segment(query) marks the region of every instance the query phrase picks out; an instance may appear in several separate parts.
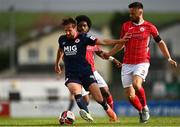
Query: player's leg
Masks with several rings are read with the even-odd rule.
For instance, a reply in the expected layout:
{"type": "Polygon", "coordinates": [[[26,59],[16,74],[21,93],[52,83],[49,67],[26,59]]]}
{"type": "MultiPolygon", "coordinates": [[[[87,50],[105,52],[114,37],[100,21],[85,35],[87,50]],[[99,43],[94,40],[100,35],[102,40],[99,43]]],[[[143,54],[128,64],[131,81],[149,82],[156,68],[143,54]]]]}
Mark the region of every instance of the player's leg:
{"type": "Polygon", "coordinates": [[[112,121],[116,121],[117,119],[117,117],[115,113],[103,98],[97,83],[96,84],[96,80],[91,70],[89,70],[89,71],[82,75],[81,79],[83,86],[85,89],[86,90],[90,92],[93,97],[104,109],[108,115],[111,119],[112,121]]]}
{"type": "Polygon", "coordinates": [[[146,122],[150,117],[149,113],[149,109],[147,105],[145,92],[143,87],[142,84],[144,80],[145,82],[145,79],[148,73],[149,63],[144,63],[140,64],[137,64],[133,73],[133,85],[136,91],[136,95],[137,95],[141,103],[143,108],[142,111],[142,119],[139,121],[143,122],[146,122]]]}
{"type": "Polygon", "coordinates": [[[135,75],[133,77],[133,85],[136,91],[136,94],[140,101],[142,106],[142,112],[139,112],[140,118],[140,122],[142,123],[146,123],[149,118],[150,118],[149,111],[149,110],[146,103],[146,98],[144,90],[142,86],[143,79],[139,76],[135,75]]]}
{"type": "Polygon", "coordinates": [[[81,94],[81,90],[82,86],[81,85],[77,83],[71,82],[72,83],[68,83],[67,86],[72,95],[74,95],[75,99],[77,104],[80,109],[83,109],[87,112],[89,112],[86,104],[83,99],[81,94]]]}
{"type": "Polygon", "coordinates": [[[96,71],[95,70],[94,75],[97,81],[99,87],[102,95],[103,97],[107,102],[109,106],[113,109],[114,109],[114,105],[113,98],[110,92],[107,84],[101,75],[96,71]]]}
{"type": "Polygon", "coordinates": [[[85,104],[89,105],[89,91],[86,91],[82,86],[82,90],[81,93],[83,97],[83,100],[87,103],[85,104]]]}
{"type": "Polygon", "coordinates": [[[147,106],[146,97],[144,89],[142,85],[143,81],[145,81],[146,75],[147,77],[149,67],[149,63],[143,63],[141,64],[137,64],[135,67],[135,69],[133,73],[134,77],[133,75],[133,84],[135,85],[133,85],[136,91],[136,95],[138,96],[143,107],[143,108],[147,106]]]}
{"type": "Polygon", "coordinates": [[[114,110],[114,103],[113,98],[110,92],[108,87],[107,86],[105,87],[100,87],[100,90],[103,97],[107,102],[110,107],[114,110]]]}
{"type": "Polygon", "coordinates": [[[74,95],[75,99],[77,104],[80,109],[80,110],[79,112],[81,117],[85,120],[89,122],[93,122],[93,119],[89,113],[89,110],[88,110],[86,102],[83,100],[81,93],[82,86],[80,84],[76,83],[72,82],[74,83],[68,83],[67,86],[69,90],[71,93],[72,94],[74,95]]]}
{"type": "Polygon", "coordinates": [[[124,64],[123,63],[121,76],[122,80],[122,84],[125,92],[125,95],[129,101],[140,113],[142,112],[142,108],[143,108],[141,103],[139,99],[135,93],[135,90],[132,84],[133,84],[133,78],[132,74],[133,70],[134,66],[133,68],[134,65],[124,64]]]}
{"type": "Polygon", "coordinates": [[[143,107],[145,107],[147,105],[145,92],[143,86],[142,87],[143,80],[140,76],[136,75],[133,75],[133,86],[136,92],[135,92],[139,99],[143,107]]]}
{"type": "Polygon", "coordinates": [[[124,88],[125,92],[125,94],[130,103],[140,112],[142,112],[142,106],[138,97],[136,96],[135,91],[132,85],[131,86],[124,88]]]}
{"type": "Polygon", "coordinates": [[[74,106],[74,102],[75,104],[74,100],[74,96],[70,93],[69,101],[70,101],[68,108],[69,111],[73,111],[72,110],[74,106]]]}
{"type": "Polygon", "coordinates": [[[99,88],[96,83],[92,83],[89,87],[89,90],[95,100],[101,105],[102,105],[102,106],[106,112],[108,116],[109,116],[111,121],[116,121],[117,119],[117,117],[115,113],[112,109],[103,98],[99,88]]]}

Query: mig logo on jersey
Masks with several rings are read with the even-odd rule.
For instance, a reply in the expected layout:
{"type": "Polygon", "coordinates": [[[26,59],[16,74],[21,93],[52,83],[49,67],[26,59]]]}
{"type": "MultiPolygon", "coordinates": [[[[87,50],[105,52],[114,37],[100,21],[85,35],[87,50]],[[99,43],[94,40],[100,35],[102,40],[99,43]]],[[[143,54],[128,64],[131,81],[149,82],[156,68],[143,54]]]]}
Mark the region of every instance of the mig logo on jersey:
{"type": "Polygon", "coordinates": [[[64,52],[66,56],[72,55],[76,55],[77,53],[77,46],[75,45],[71,46],[64,46],[64,52]]]}

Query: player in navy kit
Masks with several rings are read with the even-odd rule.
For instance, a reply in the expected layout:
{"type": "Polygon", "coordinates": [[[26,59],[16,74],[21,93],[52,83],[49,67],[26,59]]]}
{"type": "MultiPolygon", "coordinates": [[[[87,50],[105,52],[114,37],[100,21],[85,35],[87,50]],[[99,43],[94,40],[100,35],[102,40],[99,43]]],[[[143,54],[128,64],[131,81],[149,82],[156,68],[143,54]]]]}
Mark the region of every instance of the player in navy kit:
{"type": "MultiPolygon", "coordinates": [[[[104,59],[104,57],[100,54],[103,54],[103,50],[101,49],[99,45],[94,45],[96,46],[87,46],[86,53],[86,59],[91,66],[91,70],[92,70],[96,80],[97,80],[98,86],[100,89],[101,93],[103,97],[107,102],[110,107],[114,110],[114,105],[113,98],[109,90],[109,88],[106,82],[103,78],[98,72],[95,67],[95,54],[100,57],[104,59]]],[[[84,15],[80,15],[75,18],[77,23],[77,31],[80,33],[89,33],[92,24],[90,18],[88,16],[84,15]]],[[[84,90],[84,88],[83,88],[81,93],[83,97],[83,98],[87,105],[89,104],[89,92],[84,90]]],[[[70,102],[68,107],[68,111],[69,110],[71,111],[74,106],[74,98],[72,94],[70,97],[70,102]]],[[[111,56],[107,60],[109,59],[111,61],[119,68],[121,65],[121,64],[118,60],[111,56]]]]}
{"type": "Polygon", "coordinates": [[[74,96],[77,104],[80,109],[80,116],[84,119],[88,121],[93,121],[93,119],[89,113],[88,109],[86,104],[82,98],[81,92],[82,86],[91,93],[95,100],[103,107],[107,114],[110,118],[110,120],[115,121],[117,120],[117,117],[113,110],[110,107],[103,98],[97,84],[90,65],[86,60],[85,58],[87,45],[93,45],[97,44],[106,45],[110,45],[120,43],[125,43],[129,37],[128,35],[123,38],[124,39],[118,40],[105,40],[101,42],[96,38],[93,36],[89,36],[86,34],[78,34],[77,30],[76,29],[76,21],[71,18],[67,18],[69,19],[64,19],[62,25],[64,26],[64,30],[66,34],[61,36],[60,37],[58,41],[59,43],[59,49],[58,49],[56,61],[55,66],[55,71],[59,74],[61,73],[61,69],[59,65],[59,64],[62,59],[63,56],[64,58],[65,72],[65,84],[68,88],[69,90],[74,96]]]}

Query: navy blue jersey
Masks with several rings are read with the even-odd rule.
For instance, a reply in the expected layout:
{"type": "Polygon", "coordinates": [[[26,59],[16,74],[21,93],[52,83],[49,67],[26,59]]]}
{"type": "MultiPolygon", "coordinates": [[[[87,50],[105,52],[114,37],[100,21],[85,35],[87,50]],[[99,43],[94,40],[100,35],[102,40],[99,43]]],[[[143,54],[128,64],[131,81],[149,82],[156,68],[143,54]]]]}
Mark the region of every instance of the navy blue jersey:
{"type": "Polygon", "coordinates": [[[87,72],[85,71],[91,69],[91,67],[88,62],[87,62],[85,57],[86,55],[86,49],[87,45],[91,45],[91,46],[95,45],[95,43],[97,39],[93,36],[91,36],[87,34],[79,34],[76,38],[72,39],[67,38],[66,35],[64,35],[60,36],[59,41],[58,39],[59,44],[59,48],[63,50],[64,54],[64,61],[66,74],[69,73],[78,73],[76,74],[83,72],[87,72]]]}

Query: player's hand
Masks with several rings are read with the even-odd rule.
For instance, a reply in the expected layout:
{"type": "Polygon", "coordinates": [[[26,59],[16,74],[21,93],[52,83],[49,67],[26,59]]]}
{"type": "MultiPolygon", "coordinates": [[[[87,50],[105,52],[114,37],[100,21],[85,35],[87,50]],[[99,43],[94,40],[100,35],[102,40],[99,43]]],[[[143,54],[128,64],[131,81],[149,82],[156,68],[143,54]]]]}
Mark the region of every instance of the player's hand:
{"type": "Polygon", "coordinates": [[[177,67],[177,62],[171,59],[167,61],[169,62],[169,64],[173,67],[177,67]]]}
{"type": "Polygon", "coordinates": [[[122,65],[122,63],[116,59],[113,59],[113,62],[117,68],[120,68],[122,65]]]}
{"type": "Polygon", "coordinates": [[[122,39],[124,39],[126,43],[127,41],[128,43],[129,39],[131,39],[132,35],[132,33],[128,33],[128,31],[123,37],[122,39]]]}
{"type": "Polygon", "coordinates": [[[105,52],[104,52],[102,53],[101,54],[102,58],[107,60],[107,58],[108,60],[110,56],[109,53],[105,52]]]}
{"type": "Polygon", "coordinates": [[[59,65],[60,64],[55,64],[55,71],[57,74],[61,74],[62,71],[59,65]]]}

